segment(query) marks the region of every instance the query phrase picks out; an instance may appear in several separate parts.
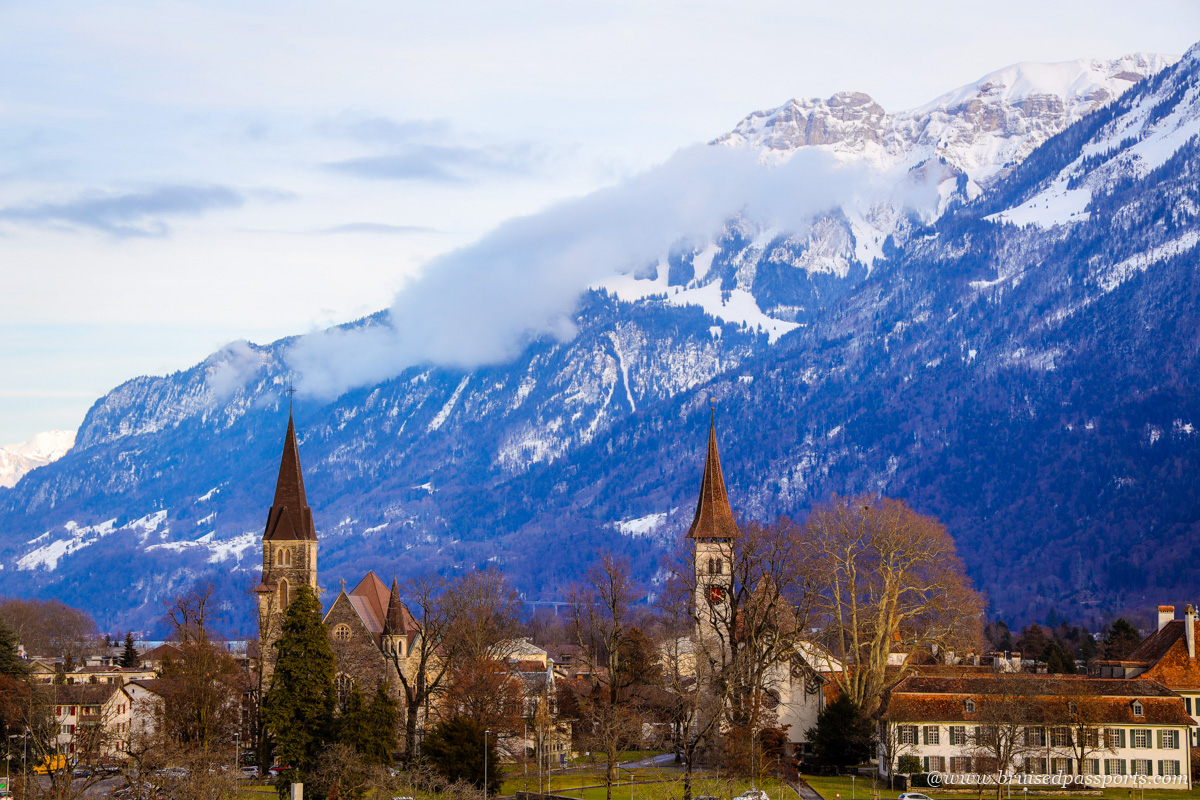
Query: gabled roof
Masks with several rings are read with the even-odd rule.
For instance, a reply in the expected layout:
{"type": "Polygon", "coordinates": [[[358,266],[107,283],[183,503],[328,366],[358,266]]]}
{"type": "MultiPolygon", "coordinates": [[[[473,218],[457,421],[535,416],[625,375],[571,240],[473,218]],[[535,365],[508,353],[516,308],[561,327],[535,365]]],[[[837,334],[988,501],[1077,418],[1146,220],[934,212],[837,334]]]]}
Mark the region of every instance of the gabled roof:
{"type": "Polygon", "coordinates": [[[347,594],[352,606],[369,631],[377,636],[383,632],[389,601],[389,590],[373,571],[369,571],[355,588],[347,594]]]}
{"type": "MultiPolygon", "coordinates": [[[[1175,643],[1185,638],[1185,620],[1171,620],[1144,640],[1121,661],[1126,662],[1140,663],[1150,666],[1156,663],[1165,657],[1175,643]]],[[[1200,620],[1194,623],[1197,627],[1196,633],[1200,633],[1200,620]]]]}
{"type": "Polygon", "coordinates": [[[55,687],[53,698],[55,704],[96,705],[101,705],[105,703],[117,692],[126,693],[120,684],[114,683],[81,683],[59,685],[55,687]]]}
{"type": "Polygon", "coordinates": [[[398,582],[394,578],[390,589],[383,633],[392,636],[410,636],[420,631],[420,626],[399,597],[398,582]]]}
{"type": "Polygon", "coordinates": [[[715,431],[715,411],[710,420],[710,427],[707,454],[695,516],[687,534],[687,538],[712,538],[731,539],[740,536],[730,507],[720,464],[715,431]]]}
{"type": "Polygon", "coordinates": [[[263,536],[263,541],[317,541],[311,510],[307,503],[293,419],[289,411],[288,425],[273,502],[263,536]]]}

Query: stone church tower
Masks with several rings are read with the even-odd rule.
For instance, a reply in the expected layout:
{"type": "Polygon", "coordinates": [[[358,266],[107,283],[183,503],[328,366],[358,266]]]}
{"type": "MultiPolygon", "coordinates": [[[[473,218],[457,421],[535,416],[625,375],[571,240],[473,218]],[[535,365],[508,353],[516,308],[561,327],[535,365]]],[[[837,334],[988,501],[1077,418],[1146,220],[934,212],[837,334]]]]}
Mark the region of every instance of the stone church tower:
{"type": "Polygon", "coordinates": [[[290,410],[288,424],[273,503],[269,512],[262,540],[263,554],[262,581],[255,590],[258,602],[260,649],[264,678],[268,683],[275,659],[274,644],[280,634],[283,613],[294,597],[298,587],[306,583],[317,593],[317,539],[311,510],[307,503],[293,420],[290,410]]]}
{"type": "Polygon", "coordinates": [[[693,562],[695,574],[695,603],[697,610],[709,609],[709,620],[725,618],[729,612],[729,596],[732,579],[734,542],[740,535],[729,503],[719,459],[715,429],[715,412],[711,417],[706,459],[695,516],[687,534],[693,545],[693,562]]]}

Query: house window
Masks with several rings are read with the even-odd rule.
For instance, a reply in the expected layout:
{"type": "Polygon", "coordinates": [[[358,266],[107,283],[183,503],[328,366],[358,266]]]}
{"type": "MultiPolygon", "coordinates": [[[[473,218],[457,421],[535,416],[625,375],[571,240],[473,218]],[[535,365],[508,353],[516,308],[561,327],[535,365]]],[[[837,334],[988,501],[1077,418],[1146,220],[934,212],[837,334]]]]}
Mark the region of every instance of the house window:
{"type": "Polygon", "coordinates": [[[925,772],[945,772],[945,758],[942,756],[927,756],[923,759],[925,772]]]}
{"type": "Polygon", "coordinates": [[[918,743],[918,728],[914,725],[899,725],[897,728],[899,743],[904,744],[914,745],[918,743]]]}
{"type": "Polygon", "coordinates": [[[1087,748],[1099,748],[1100,730],[1095,728],[1087,728],[1079,732],[1087,748]]]}
{"type": "Polygon", "coordinates": [[[1070,728],[1066,727],[1056,727],[1051,729],[1051,744],[1055,747],[1068,747],[1072,746],[1072,740],[1070,728]]]}
{"type": "Polygon", "coordinates": [[[923,745],[937,745],[940,743],[939,738],[939,726],[923,726],[923,745]]]}
{"type": "Polygon", "coordinates": [[[1100,774],[1100,759],[1083,759],[1080,763],[1080,774],[1085,775],[1096,775],[1100,774]]]}
{"type": "Polygon", "coordinates": [[[1038,757],[1027,757],[1025,760],[1025,773],[1032,775],[1040,775],[1047,774],[1047,759],[1038,757]]]}
{"type": "Polygon", "coordinates": [[[1159,749],[1178,749],[1180,742],[1179,730],[1159,730],[1157,733],[1157,743],[1159,749]]]}
{"type": "Polygon", "coordinates": [[[1110,728],[1105,730],[1105,740],[1107,749],[1118,749],[1126,747],[1126,731],[1123,729],[1116,729],[1110,728]]]}
{"type": "Polygon", "coordinates": [[[1180,761],[1176,760],[1159,760],[1158,765],[1159,776],[1177,776],[1181,774],[1180,769],[1180,761]]]}
{"type": "Polygon", "coordinates": [[[1069,775],[1073,774],[1073,761],[1069,758],[1052,758],[1050,764],[1051,774],[1060,775],[1069,775]]]}
{"type": "Polygon", "coordinates": [[[340,624],[335,626],[332,633],[333,638],[337,641],[348,641],[351,637],[351,630],[349,626],[345,624],[340,624]]]}
{"type": "Polygon", "coordinates": [[[965,726],[950,726],[949,730],[950,744],[961,746],[967,744],[966,730],[965,726]]]}
{"type": "Polygon", "coordinates": [[[1069,714],[1074,715],[1078,715],[1078,705],[1074,702],[1068,702],[1068,710],[1069,714]]]}
{"type": "Polygon", "coordinates": [[[1140,717],[1144,716],[1144,711],[1143,704],[1139,701],[1134,701],[1132,705],[1132,711],[1134,716],[1140,717]]]}
{"type": "Polygon", "coordinates": [[[1192,697],[1185,697],[1184,699],[1185,703],[1185,707],[1188,714],[1191,715],[1192,713],[1192,697]]]}
{"type": "Polygon", "coordinates": [[[1146,759],[1133,759],[1131,762],[1131,774],[1136,775],[1152,775],[1152,764],[1150,760],[1146,759]]]}
{"type": "Polygon", "coordinates": [[[1046,736],[1045,729],[1040,727],[1027,727],[1024,732],[1025,746],[1036,746],[1040,747],[1046,745],[1046,736]]]}
{"type": "Polygon", "coordinates": [[[950,773],[963,774],[971,772],[971,763],[972,759],[970,757],[961,756],[959,757],[950,757],[950,773]]]}
{"type": "Polygon", "coordinates": [[[1131,748],[1145,749],[1151,747],[1151,731],[1148,729],[1131,729],[1131,748]]]}
{"type": "Polygon", "coordinates": [[[964,703],[964,709],[966,713],[975,713],[976,708],[975,705],[975,701],[972,699],[967,699],[964,703]]]}
{"type": "Polygon", "coordinates": [[[1104,770],[1106,775],[1126,775],[1126,761],[1123,759],[1104,759],[1104,770]]]}

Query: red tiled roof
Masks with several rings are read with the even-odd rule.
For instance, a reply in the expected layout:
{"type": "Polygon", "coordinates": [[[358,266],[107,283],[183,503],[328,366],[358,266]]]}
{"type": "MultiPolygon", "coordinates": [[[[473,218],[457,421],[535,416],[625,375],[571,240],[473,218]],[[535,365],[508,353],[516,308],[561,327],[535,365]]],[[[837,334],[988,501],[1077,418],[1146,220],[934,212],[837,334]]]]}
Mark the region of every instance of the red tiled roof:
{"type": "Polygon", "coordinates": [[[710,427],[706,459],[695,516],[687,534],[687,538],[716,538],[729,539],[739,537],[739,532],[729,502],[720,464],[715,431],[715,413],[710,421],[710,427]]]}
{"type": "Polygon", "coordinates": [[[1070,703],[1085,708],[1088,722],[1114,724],[1193,725],[1179,696],[1155,681],[1134,679],[1104,679],[1073,676],[1016,674],[990,677],[933,677],[916,675],[905,678],[892,692],[882,718],[894,721],[948,721],[979,722],[988,718],[988,709],[995,705],[1010,707],[1020,698],[1031,721],[1068,724],[1071,718],[1070,703]],[[1141,701],[1144,715],[1134,716],[1133,700],[1141,701]],[[975,700],[975,712],[967,712],[966,699],[975,700]]]}

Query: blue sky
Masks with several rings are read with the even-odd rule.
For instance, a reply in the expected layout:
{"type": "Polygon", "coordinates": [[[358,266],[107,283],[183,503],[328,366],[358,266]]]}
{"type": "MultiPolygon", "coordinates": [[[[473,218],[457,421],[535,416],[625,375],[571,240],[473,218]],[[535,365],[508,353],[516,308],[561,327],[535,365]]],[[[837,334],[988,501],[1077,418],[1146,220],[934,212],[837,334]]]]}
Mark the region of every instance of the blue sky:
{"type": "Polygon", "coordinates": [[[94,399],[129,377],[186,368],[232,339],[264,340],[318,329],[386,307],[423,265],[482,236],[505,220],[626,180],[688,145],[714,138],[755,109],[847,89],[868,92],[889,111],[912,107],[1011,62],[1113,57],[1135,51],[1182,54],[1200,28],[1200,5],[1193,2],[1097,2],[840,2],[476,2],[442,3],[0,2],[0,437],[0,444],[20,441],[43,429],[76,427],[94,399]]]}

